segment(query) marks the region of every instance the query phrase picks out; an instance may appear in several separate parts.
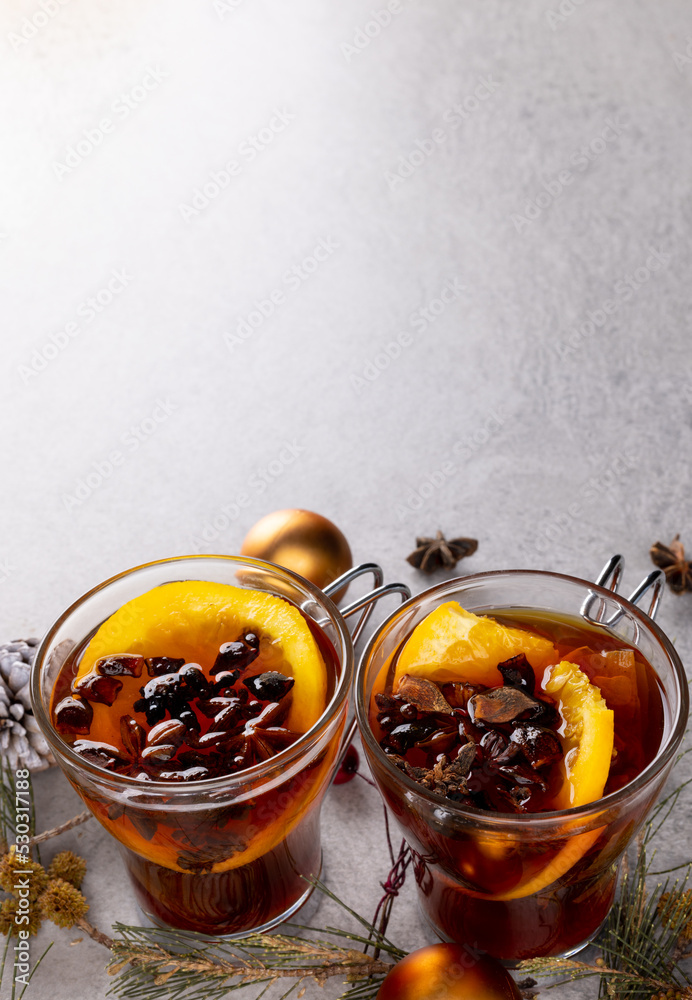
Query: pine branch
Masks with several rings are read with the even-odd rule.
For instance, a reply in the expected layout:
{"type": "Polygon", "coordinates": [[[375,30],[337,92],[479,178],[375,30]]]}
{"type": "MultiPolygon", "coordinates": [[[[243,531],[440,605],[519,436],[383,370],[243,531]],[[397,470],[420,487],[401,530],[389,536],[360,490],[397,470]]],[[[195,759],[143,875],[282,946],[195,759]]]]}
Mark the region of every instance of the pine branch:
{"type": "Polygon", "coordinates": [[[84,811],[73,818],[55,827],[36,836],[32,836],[29,842],[32,845],[41,843],[70,830],[84,823],[92,818],[92,814],[88,811],[84,811]]]}
{"type": "MultiPolygon", "coordinates": [[[[284,934],[250,934],[228,945],[216,942],[196,948],[190,946],[198,943],[195,936],[116,924],[115,930],[120,935],[112,944],[113,959],[107,971],[119,978],[108,994],[124,998],[148,998],[184,995],[189,1000],[221,1000],[229,991],[250,985],[272,985],[280,980],[295,979],[298,984],[311,980],[320,986],[335,976],[343,976],[347,982],[362,984],[375,976],[382,978],[391,968],[391,964],[372,959],[360,952],[321,940],[311,940],[284,934]]],[[[367,987],[372,992],[372,982],[367,987]]]]}
{"type": "Polygon", "coordinates": [[[113,939],[101,931],[82,917],[76,921],[76,926],[78,926],[90,937],[97,942],[112,950],[114,943],[113,939]]]}

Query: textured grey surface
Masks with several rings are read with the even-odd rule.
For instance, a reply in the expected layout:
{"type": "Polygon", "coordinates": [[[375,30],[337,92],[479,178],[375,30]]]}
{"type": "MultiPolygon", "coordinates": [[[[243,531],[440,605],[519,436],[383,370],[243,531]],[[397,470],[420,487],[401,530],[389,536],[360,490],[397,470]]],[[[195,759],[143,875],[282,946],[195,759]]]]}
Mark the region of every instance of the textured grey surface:
{"type": "MultiPolygon", "coordinates": [[[[0,254],[3,277],[5,360],[1,387],[5,480],[0,556],[1,638],[36,634],[86,589],[132,564],[189,551],[236,552],[249,525],[271,509],[294,506],[317,509],[343,527],[359,560],[373,560],[420,591],[426,582],[403,561],[417,534],[441,529],[480,538],[480,548],[463,569],[542,568],[591,577],[614,550],[625,553],[632,587],[649,569],[648,547],[681,531],[691,545],[692,376],[689,350],[692,19],[686,0],[523,0],[394,2],[389,25],[372,20],[385,3],[320,4],[313,0],[209,0],[193,6],[178,0],[71,0],[63,5],[11,0],[0,10],[0,101],[6,152],[0,165],[0,254]],[[253,157],[248,138],[263,136],[253,157]]],[[[387,866],[379,802],[363,781],[332,792],[323,817],[329,883],[366,914],[372,912],[387,866]]],[[[29,993],[39,1000],[90,1000],[106,990],[101,947],[60,932],[29,993]]],[[[97,925],[137,918],[113,848],[93,823],[64,837],[90,859],[86,886],[97,925]]],[[[75,813],[79,804],[57,772],[36,777],[40,821],[50,825],[75,813]]],[[[690,598],[667,596],[659,620],[691,663],[690,598]]],[[[409,886],[397,905],[392,932],[408,948],[425,942],[409,886]]],[[[679,812],[663,846],[666,861],[689,857],[689,826],[679,812]]],[[[564,998],[594,995],[583,983],[553,994],[564,998]]]]}

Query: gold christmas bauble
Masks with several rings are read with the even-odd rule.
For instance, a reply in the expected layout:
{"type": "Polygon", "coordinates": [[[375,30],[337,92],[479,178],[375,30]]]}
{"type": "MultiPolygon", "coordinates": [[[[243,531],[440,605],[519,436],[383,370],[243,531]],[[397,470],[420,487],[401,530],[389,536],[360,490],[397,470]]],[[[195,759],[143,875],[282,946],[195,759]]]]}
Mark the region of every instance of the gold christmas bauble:
{"type": "MultiPolygon", "coordinates": [[[[241,550],[241,555],[267,560],[292,570],[322,589],[352,567],[352,558],[349,544],[340,529],[326,518],[316,513],[300,509],[287,509],[273,512],[256,523],[246,535],[241,550]]],[[[332,598],[337,599],[345,592],[344,588],[332,598]]]]}
{"type": "Polygon", "coordinates": [[[477,954],[473,949],[456,944],[437,944],[415,951],[396,964],[383,982],[377,995],[377,1000],[522,1000],[515,982],[506,970],[495,959],[477,954]]]}

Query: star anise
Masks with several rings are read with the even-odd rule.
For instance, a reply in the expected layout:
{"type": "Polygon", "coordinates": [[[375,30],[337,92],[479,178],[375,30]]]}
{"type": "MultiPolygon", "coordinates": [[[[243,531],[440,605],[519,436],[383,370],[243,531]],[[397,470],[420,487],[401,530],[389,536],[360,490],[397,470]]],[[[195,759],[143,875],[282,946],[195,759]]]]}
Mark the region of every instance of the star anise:
{"type": "Polygon", "coordinates": [[[285,712],[285,706],[275,703],[269,703],[257,717],[247,720],[241,733],[231,738],[225,747],[228,758],[233,770],[245,769],[270,758],[296,741],[300,735],[276,724],[285,712]]]}
{"type": "Polygon", "coordinates": [[[683,545],[679,540],[679,533],[671,542],[669,547],[657,541],[650,549],[650,553],[653,563],[664,571],[669,586],[675,593],[680,594],[686,591],[692,591],[692,565],[689,560],[685,559],[685,550],[683,545]]]}
{"type": "Polygon", "coordinates": [[[464,537],[447,540],[441,531],[437,531],[435,538],[425,537],[416,537],[416,549],[406,558],[409,563],[425,572],[430,573],[442,568],[447,569],[453,569],[459,560],[474,553],[478,546],[478,540],[464,537]]]}

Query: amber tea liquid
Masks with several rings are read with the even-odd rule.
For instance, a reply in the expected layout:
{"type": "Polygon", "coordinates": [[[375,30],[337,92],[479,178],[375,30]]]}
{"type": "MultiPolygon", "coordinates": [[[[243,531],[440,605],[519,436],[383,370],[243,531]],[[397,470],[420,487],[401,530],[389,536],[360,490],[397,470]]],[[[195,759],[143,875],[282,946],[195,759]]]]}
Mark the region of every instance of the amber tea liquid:
{"type": "MultiPolygon", "coordinates": [[[[140,906],[155,922],[214,936],[238,934],[267,926],[299,907],[310,891],[304,874],[319,875],[321,864],[319,817],[321,801],[332,772],[339,745],[340,729],[327,748],[309,758],[297,771],[289,768],[266,788],[258,778],[254,788],[251,778],[236,802],[219,792],[220,805],[214,803],[215,793],[210,790],[206,807],[186,802],[182,783],[171,789],[170,808],[153,797],[147,804],[146,780],[116,802],[109,796],[72,784],[102,824],[117,840],[140,906]]],[[[52,703],[56,730],[55,707],[70,691],[78,672],[80,656],[90,637],[64,663],[54,685],[52,703]]],[[[339,675],[338,659],[332,645],[318,627],[309,622],[328,672],[327,702],[331,698],[339,675]]],[[[62,733],[64,740],[74,745],[82,736],[62,733]]],[[[145,672],[132,683],[143,686],[149,679],[145,672]]],[[[214,750],[209,750],[207,763],[211,766],[214,750]]]]}
{"type": "MultiPolygon", "coordinates": [[[[472,821],[459,825],[442,807],[417,810],[414,795],[406,804],[392,777],[381,768],[377,776],[386,801],[403,826],[414,853],[414,868],[424,914],[440,938],[472,945],[504,961],[515,962],[528,957],[563,955],[577,950],[597,931],[607,914],[614,898],[618,859],[633,835],[633,816],[608,815],[600,828],[575,836],[565,827],[565,838],[543,840],[530,830],[531,815],[524,815],[526,836],[498,833],[490,835],[474,830],[472,821]]],[[[503,611],[486,613],[498,622],[545,636],[555,645],[559,658],[578,664],[599,688],[614,717],[614,753],[604,795],[618,790],[635,778],[657,755],[665,728],[661,685],[652,667],[637,650],[609,632],[575,618],[525,610],[503,611]]],[[[370,725],[379,742],[386,735],[378,726],[374,697],[371,703],[370,725]]],[[[373,692],[387,691],[393,675],[392,664],[387,677],[380,676],[373,692]]],[[[541,810],[551,810],[549,798],[540,805],[541,810]]]]}

